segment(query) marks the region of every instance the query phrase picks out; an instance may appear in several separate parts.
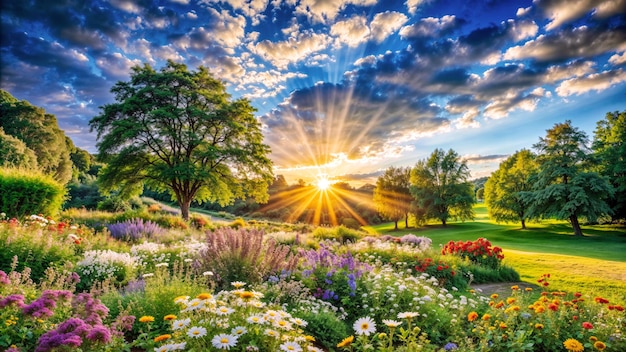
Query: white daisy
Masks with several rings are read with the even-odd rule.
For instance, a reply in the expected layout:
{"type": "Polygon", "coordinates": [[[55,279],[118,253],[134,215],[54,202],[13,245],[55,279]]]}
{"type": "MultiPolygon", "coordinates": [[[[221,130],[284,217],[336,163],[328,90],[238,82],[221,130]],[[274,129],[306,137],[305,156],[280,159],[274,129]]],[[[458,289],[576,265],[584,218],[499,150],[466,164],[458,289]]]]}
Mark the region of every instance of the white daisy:
{"type": "Polygon", "coordinates": [[[174,320],[172,323],[172,329],[175,330],[183,329],[189,325],[191,321],[190,318],[185,318],[187,319],[174,320]]]}
{"type": "Polygon", "coordinates": [[[230,348],[235,346],[237,343],[237,337],[232,335],[226,334],[221,334],[214,336],[212,340],[212,345],[217,348],[229,350],[230,348]]]}
{"type": "Polygon", "coordinates": [[[268,329],[265,330],[265,335],[277,338],[281,335],[275,330],[269,329],[268,329]]]}
{"type": "Polygon", "coordinates": [[[194,326],[195,327],[191,327],[187,332],[187,335],[190,337],[195,338],[199,338],[204,336],[208,333],[207,332],[206,328],[202,327],[198,327],[194,326]]]}
{"type": "Polygon", "coordinates": [[[399,319],[411,319],[415,317],[419,316],[419,313],[415,312],[401,312],[403,313],[399,313],[398,316],[399,319]]]}
{"type": "Polygon", "coordinates": [[[401,322],[393,320],[389,320],[385,319],[381,321],[388,327],[393,328],[397,327],[402,324],[401,322]]]}
{"type": "Polygon", "coordinates": [[[248,331],[247,330],[245,327],[241,326],[238,326],[234,328],[231,330],[231,334],[239,336],[244,334],[248,331]]]}
{"type": "Polygon", "coordinates": [[[217,307],[216,314],[221,316],[225,315],[229,315],[233,313],[235,311],[232,308],[224,306],[217,307]]]}
{"type": "Polygon", "coordinates": [[[309,324],[304,320],[299,318],[293,318],[289,320],[296,325],[301,327],[305,327],[309,324]]]}
{"type": "Polygon", "coordinates": [[[302,351],[302,350],[301,346],[297,343],[292,341],[287,341],[279,346],[282,352],[283,351],[289,352],[292,351],[302,351]]]}
{"type": "Polygon", "coordinates": [[[364,335],[368,336],[376,331],[376,325],[374,321],[369,317],[362,317],[364,318],[360,318],[354,323],[353,327],[357,335],[364,335]]]}
{"type": "Polygon", "coordinates": [[[247,322],[253,324],[260,324],[264,323],[264,321],[263,316],[257,314],[249,317],[246,320],[247,322]]]}
{"type": "Polygon", "coordinates": [[[244,282],[238,281],[234,281],[236,282],[232,282],[231,285],[238,289],[246,285],[246,283],[244,282]]]}

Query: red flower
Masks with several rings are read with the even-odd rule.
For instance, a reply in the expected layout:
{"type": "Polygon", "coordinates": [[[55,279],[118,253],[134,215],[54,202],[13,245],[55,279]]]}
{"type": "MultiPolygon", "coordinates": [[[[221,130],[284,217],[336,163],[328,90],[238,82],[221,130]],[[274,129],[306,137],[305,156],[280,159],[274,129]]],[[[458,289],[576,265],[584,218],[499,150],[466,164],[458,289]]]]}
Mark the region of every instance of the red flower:
{"type": "Polygon", "coordinates": [[[593,325],[589,322],[583,322],[582,325],[583,328],[586,329],[593,329],[593,325]]]}
{"type": "Polygon", "coordinates": [[[577,292],[573,295],[578,298],[582,296],[583,295],[579,292],[577,292]]]}
{"type": "Polygon", "coordinates": [[[549,309],[553,311],[557,311],[558,309],[558,305],[554,303],[551,303],[548,307],[549,309]]]}

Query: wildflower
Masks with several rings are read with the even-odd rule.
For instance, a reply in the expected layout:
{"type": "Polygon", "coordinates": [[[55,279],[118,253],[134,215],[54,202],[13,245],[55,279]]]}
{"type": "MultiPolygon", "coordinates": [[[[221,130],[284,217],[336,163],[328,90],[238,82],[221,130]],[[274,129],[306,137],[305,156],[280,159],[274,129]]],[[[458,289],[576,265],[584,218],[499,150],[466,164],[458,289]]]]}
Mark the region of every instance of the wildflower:
{"type": "Polygon", "coordinates": [[[458,349],[458,346],[454,343],[450,342],[445,345],[444,348],[445,351],[449,351],[458,349]]]}
{"type": "Polygon", "coordinates": [[[353,327],[356,333],[356,334],[369,336],[371,333],[375,332],[376,328],[375,322],[369,317],[362,317],[364,318],[360,318],[354,323],[353,327]]]}
{"type": "Polygon", "coordinates": [[[246,333],[247,331],[247,329],[245,327],[241,326],[237,326],[231,330],[231,332],[233,335],[240,336],[246,333]]]}
{"type": "Polygon", "coordinates": [[[263,323],[263,317],[260,315],[254,315],[249,317],[245,320],[249,323],[254,324],[258,324],[263,323]]]}
{"type": "Polygon", "coordinates": [[[519,290],[519,286],[517,285],[513,285],[515,286],[511,286],[511,290],[515,291],[519,290]]]}
{"type": "Polygon", "coordinates": [[[600,341],[596,341],[593,345],[594,348],[600,351],[602,351],[606,349],[606,344],[600,341]]]}
{"type": "Polygon", "coordinates": [[[305,327],[309,324],[307,322],[300,318],[293,318],[289,320],[296,325],[301,327],[305,327]]]}
{"type": "Polygon", "coordinates": [[[216,315],[217,314],[221,316],[225,315],[229,315],[233,313],[235,311],[232,308],[224,306],[220,306],[216,311],[216,315]]]}
{"type": "Polygon", "coordinates": [[[510,298],[507,298],[506,303],[510,305],[511,304],[515,302],[516,302],[516,298],[512,297],[508,297],[510,298]]]}
{"type": "Polygon", "coordinates": [[[586,329],[593,329],[593,325],[589,322],[583,322],[582,325],[583,328],[586,329]]]}
{"type": "Polygon", "coordinates": [[[163,320],[168,321],[169,321],[173,320],[177,318],[177,316],[172,314],[167,314],[169,315],[164,316],[163,320]]]}
{"type": "Polygon", "coordinates": [[[576,352],[580,352],[584,351],[584,347],[578,340],[571,338],[569,338],[563,342],[564,347],[569,351],[576,352]]]}
{"type": "Polygon", "coordinates": [[[491,315],[489,314],[484,314],[481,319],[484,321],[488,321],[491,317],[491,315]]]}
{"type": "Polygon", "coordinates": [[[507,327],[506,323],[502,322],[499,324],[499,328],[502,329],[507,329],[508,325],[507,327]]]}
{"type": "Polygon", "coordinates": [[[478,313],[474,311],[473,311],[469,313],[467,318],[469,322],[471,322],[477,319],[478,317],[478,313]]]}
{"type": "Polygon", "coordinates": [[[386,319],[382,321],[387,327],[392,328],[398,327],[398,326],[402,324],[401,322],[393,320],[388,320],[386,319]]]}
{"type": "Polygon", "coordinates": [[[190,318],[185,318],[187,319],[177,320],[173,321],[172,325],[172,329],[175,330],[183,329],[184,328],[189,325],[191,321],[190,318]]]}
{"type": "Polygon", "coordinates": [[[206,271],[201,275],[206,276],[212,276],[214,275],[212,271],[206,271]]]}
{"type": "Polygon", "coordinates": [[[399,319],[411,319],[415,317],[419,316],[419,313],[415,312],[401,312],[403,313],[399,313],[398,316],[399,319]]]}
{"type": "Polygon", "coordinates": [[[190,337],[195,338],[199,338],[204,336],[208,333],[207,332],[206,328],[202,327],[198,327],[194,326],[195,327],[191,327],[187,332],[187,335],[190,337]]]}
{"type": "Polygon", "coordinates": [[[248,300],[254,298],[255,296],[256,295],[252,292],[248,291],[244,291],[240,293],[239,292],[239,297],[244,300],[248,300]]]}
{"type": "Polygon", "coordinates": [[[540,330],[544,329],[544,325],[539,323],[536,323],[534,327],[536,328],[534,329],[540,330]]]}
{"type": "Polygon", "coordinates": [[[154,266],[156,267],[167,267],[170,265],[166,262],[161,262],[163,263],[159,263],[154,266]]]}
{"type": "Polygon", "coordinates": [[[534,290],[530,287],[528,287],[524,289],[526,290],[524,291],[528,292],[532,292],[534,290]]]}
{"type": "Polygon", "coordinates": [[[265,331],[265,335],[272,337],[276,337],[277,338],[279,337],[279,333],[277,331],[270,329],[266,329],[265,331]]]}
{"type": "Polygon", "coordinates": [[[143,323],[147,323],[154,322],[155,318],[152,316],[142,316],[139,320],[139,322],[143,323]]]}
{"type": "Polygon", "coordinates": [[[239,281],[234,281],[236,282],[232,282],[231,285],[235,287],[237,289],[238,289],[246,285],[246,283],[239,281]]]}
{"type": "Polygon", "coordinates": [[[588,339],[593,342],[599,341],[598,340],[598,338],[596,336],[592,336],[588,339]]]}
{"type": "Polygon", "coordinates": [[[276,327],[280,328],[287,331],[292,330],[292,327],[290,323],[285,320],[281,319],[280,320],[276,320],[273,325],[276,327]]]}
{"type": "Polygon", "coordinates": [[[227,334],[221,334],[214,336],[211,342],[214,347],[221,349],[225,349],[229,350],[230,348],[235,346],[237,343],[237,338],[238,337],[227,334]]]}
{"type": "Polygon", "coordinates": [[[164,334],[159,336],[158,336],[154,338],[154,342],[159,342],[167,340],[171,338],[172,336],[169,334],[164,334]]]}
{"type": "Polygon", "coordinates": [[[499,295],[495,293],[490,296],[493,300],[494,300],[498,298],[499,296],[499,295]]]}
{"type": "Polygon", "coordinates": [[[302,351],[302,350],[301,346],[297,343],[293,341],[287,341],[279,346],[282,351],[302,351]]]}
{"type": "Polygon", "coordinates": [[[209,293],[202,293],[197,296],[197,299],[204,300],[210,299],[213,298],[213,295],[209,293]]]}
{"type": "Polygon", "coordinates": [[[354,336],[350,336],[344,339],[339,343],[337,345],[338,348],[346,347],[351,345],[354,340],[354,336]]]}
{"type": "Polygon", "coordinates": [[[189,298],[189,296],[179,296],[175,298],[174,297],[174,302],[178,304],[181,304],[186,302],[189,298]]]}
{"type": "Polygon", "coordinates": [[[98,342],[106,344],[107,343],[111,341],[111,331],[106,327],[102,325],[96,325],[87,333],[86,338],[89,340],[93,342],[98,342]]]}

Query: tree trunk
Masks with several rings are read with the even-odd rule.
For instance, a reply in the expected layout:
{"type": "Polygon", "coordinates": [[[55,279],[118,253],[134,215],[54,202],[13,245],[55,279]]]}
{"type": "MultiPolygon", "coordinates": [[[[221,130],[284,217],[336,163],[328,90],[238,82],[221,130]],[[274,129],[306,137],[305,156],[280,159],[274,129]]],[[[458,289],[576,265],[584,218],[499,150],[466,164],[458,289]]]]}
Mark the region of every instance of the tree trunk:
{"type": "Polygon", "coordinates": [[[441,219],[443,227],[446,227],[447,226],[446,221],[446,219],[441,219]]]}
{"type": "Polygon", "coordinates": [[[187,221],[189,220],[189,213],[190,205],[191,201],[179,201],[179,206],[181,211],[181,215],[184,220],[187,221]]]}
{"type": "Polygon", "coordinates": [[[522,218],[521,221],[522,229],[526,229],[525,219],[522,218]]]}
{"type": "Polygon", "coordinates": [[[569,219],[573,227],[574,231],[574,235],[577,236],[581,237],[584,236],[581,229],[580,225],[578,221],[577,214],[576,216],[575,214],[570,216],[570,219],[569,219]]]}
{"type": "Polygon", "coordinates": [[[393,229],[397,231],[398,229],[398,220],[396,220],[395,223],[395,229],[393,229]]]}
{"type": "Polygon", "coordinates": [[[408,219],[408,213],[405,217],[405,228],[409,228],[408,219]]]}

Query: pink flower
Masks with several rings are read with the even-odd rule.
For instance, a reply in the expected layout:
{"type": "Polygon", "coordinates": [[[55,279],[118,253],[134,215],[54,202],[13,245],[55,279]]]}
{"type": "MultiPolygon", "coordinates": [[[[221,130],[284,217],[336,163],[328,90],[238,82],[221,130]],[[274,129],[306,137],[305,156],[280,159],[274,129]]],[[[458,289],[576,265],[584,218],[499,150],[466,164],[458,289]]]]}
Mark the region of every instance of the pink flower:
{"type": "Polygon", "coordinates": [[[589,322],[583,322],[582,325],[583,328],[586,329],[593,329],[593,325],[589,322]]]}

